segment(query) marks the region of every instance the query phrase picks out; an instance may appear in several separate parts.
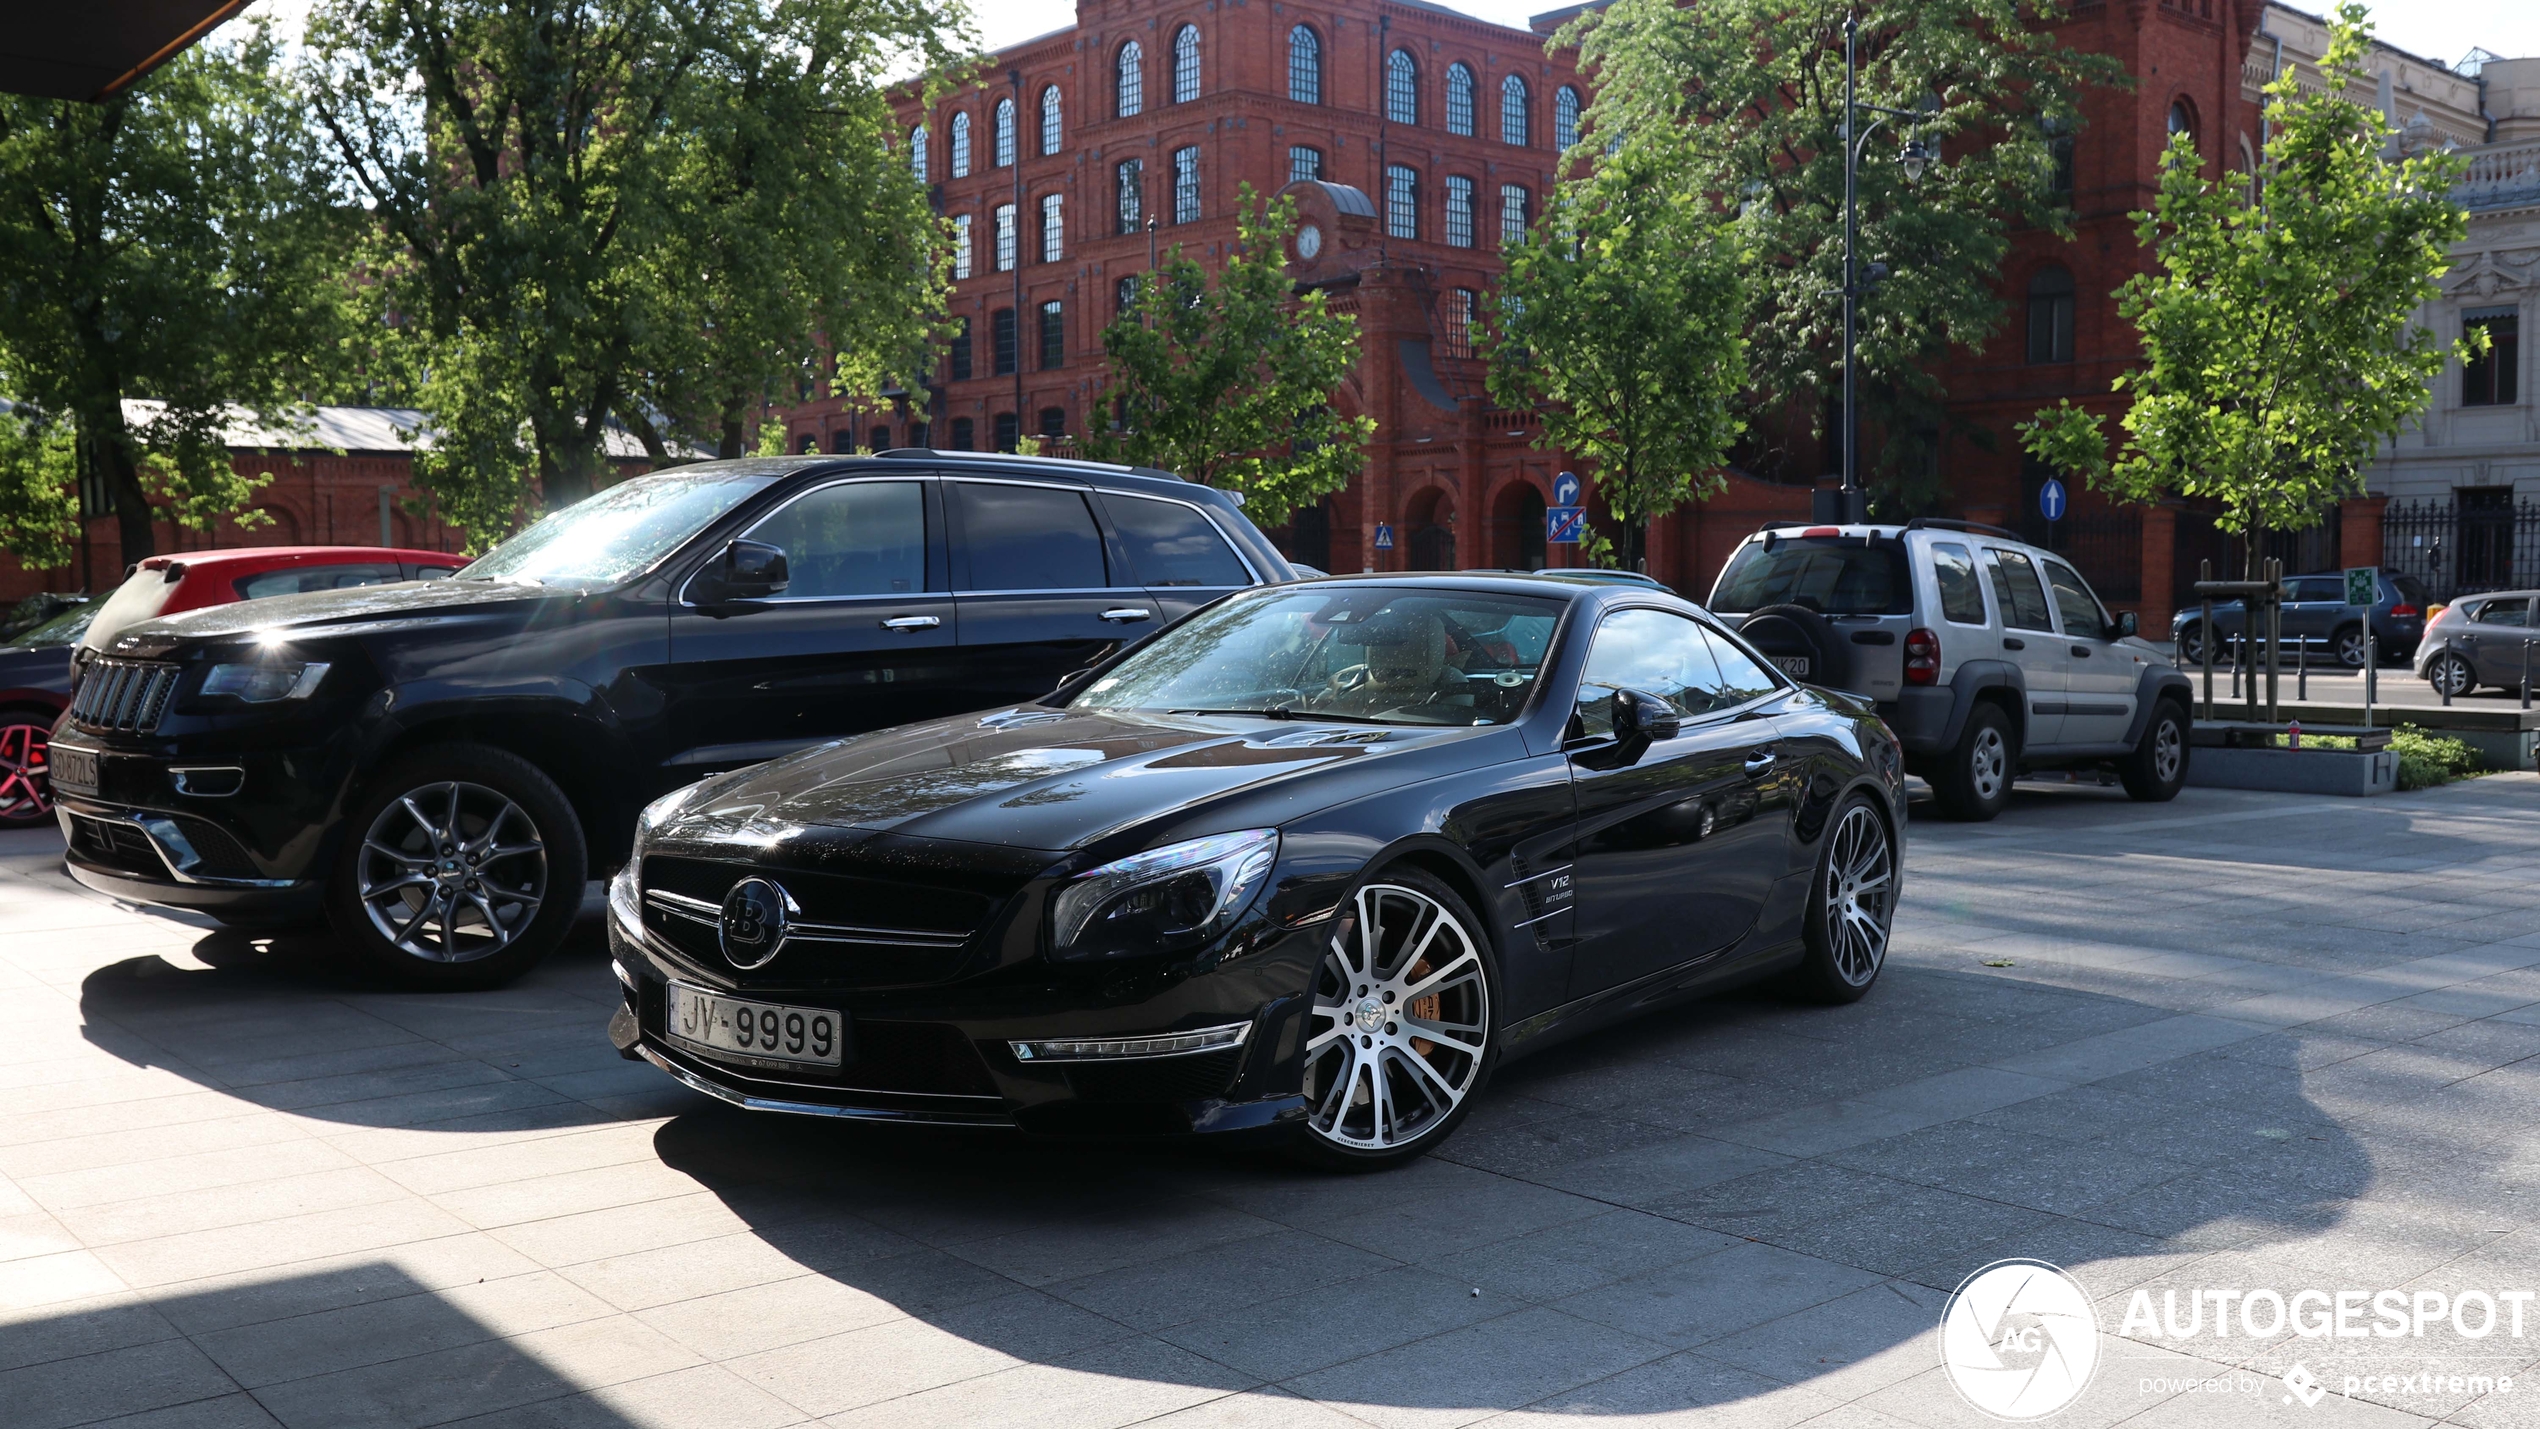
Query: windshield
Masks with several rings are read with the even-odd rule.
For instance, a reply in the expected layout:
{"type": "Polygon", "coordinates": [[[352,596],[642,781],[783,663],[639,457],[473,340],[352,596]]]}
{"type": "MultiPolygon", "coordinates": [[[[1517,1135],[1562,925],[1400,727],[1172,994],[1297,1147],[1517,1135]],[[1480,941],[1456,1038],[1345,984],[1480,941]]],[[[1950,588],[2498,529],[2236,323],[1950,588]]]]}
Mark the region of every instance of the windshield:
{"type": "Polygon", "coordinates": [[[640,572],[776,479],[763,472],[723,472],[688,474],[671,473],[633,478],[544,518],[456,573],[462,580],[512,580],[593,588],[614,584],[640,572]]]}
{"type": "Polygon", "coordinates": [[[1743,614],[1771,605],[1794,604],[1828,615],[1870,615],[1911,614],[1912,594],[1902,547],[1892,540],[1866,546],[1859,538],[1818,537],[1777,539],[1768,550],[1764,541],[1752,541],[1741,548],[1723,572],[1708,607],[1717,612],[1743,614]]]}
{"type": "Polygon", "coordinates": [[[6,641],[7,648],[44,648],[66,646],[79,638],[97,614],[99,607],[95,602],[64,612],[6,641]]]}
{"type": "Polygon", "coordinates": [[[1069,702],[1074,709],[1212,712],[1423,725],[1486,725],[1511,721],[1527,701],[1563,607],[1560,601],[1514,596],[1361,587],[1342,592],[1303,590],[1230,601],[1165,632],[1069,702]]]}

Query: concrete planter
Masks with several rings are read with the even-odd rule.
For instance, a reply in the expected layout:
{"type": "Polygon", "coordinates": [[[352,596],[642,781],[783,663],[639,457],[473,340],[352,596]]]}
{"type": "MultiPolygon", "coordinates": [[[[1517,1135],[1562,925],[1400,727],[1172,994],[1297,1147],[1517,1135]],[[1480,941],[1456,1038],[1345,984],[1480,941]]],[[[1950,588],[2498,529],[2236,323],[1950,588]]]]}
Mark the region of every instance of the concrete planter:
{"type": "Polygon", "coordinates": [[[2395,790],[2398,765],[2396,753],[2385,749],[2366,753],[2339,751],[2217,747],[2197,747],[2191,754],[2187,783],[2198,786],[2345,796],[2379,795],[2395,790]]]}

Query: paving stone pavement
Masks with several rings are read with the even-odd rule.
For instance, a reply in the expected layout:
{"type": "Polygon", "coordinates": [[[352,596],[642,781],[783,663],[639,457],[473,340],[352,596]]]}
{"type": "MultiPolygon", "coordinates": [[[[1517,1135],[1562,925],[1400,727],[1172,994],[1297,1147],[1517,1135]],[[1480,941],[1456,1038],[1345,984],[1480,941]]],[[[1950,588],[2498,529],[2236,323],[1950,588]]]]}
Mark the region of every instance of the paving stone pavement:
{"type": "Polygon", "coordinates": [[[730,1112],[614,1055],[601,1034],[615,986],[591,937],[513,990],[470,996],[403,995],[338,977],[315,945],[264,948],[74,889],[49,833],[0,836],[0,1422],[10,1426],[353,1426],[1441,1426],[1588,1416],[1708,1426],[1981,1424],[1940,1368],[1936,1328],[1951,1288],[1988,1261],[2031,1256],[2067,1267],[2099,1304],[2102,1366],[2060,1425],[2540,1425],[2540,1311],[2480,1339],[2258,1336],[2173,1338],[2127,1318],[2136,1290],[2184,1317],[2207,1286],[2440,1293],[2540,1288],[2540,777],[2511,774],[2419,794],[2346,801],[2196,789],[2161,807],[2091,787],[2029,787],[1994,825],[1913,824],[1906,899],[1884,980],[1862,1004],[1828,1011],[1754,992],[1664,1014],[1508,1067],[1443,1154],[1391,1174],[1327,1178],[1258,1155],[901,1135],[730,1112]],[[2302,1405],[2276,1377],[2299,1358],[2332,1392],[2302,1405]],[[2509,1378],[2514,1389],[2455,1389],[2452,1374],[2509,1378]],[[2349,1397],[2346,1375],[2411,1379],[2349,1397]]]}

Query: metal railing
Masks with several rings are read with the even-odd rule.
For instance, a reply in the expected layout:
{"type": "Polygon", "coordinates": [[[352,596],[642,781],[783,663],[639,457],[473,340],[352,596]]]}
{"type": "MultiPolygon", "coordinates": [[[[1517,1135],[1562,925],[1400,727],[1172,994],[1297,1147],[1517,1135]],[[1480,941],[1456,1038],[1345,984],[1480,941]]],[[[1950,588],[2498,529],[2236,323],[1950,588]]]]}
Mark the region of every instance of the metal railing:
{"type": "Polygon", "coordinates": [[[2412,575],[2440,602],[2487,590],[2515,588],[2540,582],[2540,500],[2465,502],[2456,497],[2390,501],[2382,515],[2383,563],[2412,575]]]}

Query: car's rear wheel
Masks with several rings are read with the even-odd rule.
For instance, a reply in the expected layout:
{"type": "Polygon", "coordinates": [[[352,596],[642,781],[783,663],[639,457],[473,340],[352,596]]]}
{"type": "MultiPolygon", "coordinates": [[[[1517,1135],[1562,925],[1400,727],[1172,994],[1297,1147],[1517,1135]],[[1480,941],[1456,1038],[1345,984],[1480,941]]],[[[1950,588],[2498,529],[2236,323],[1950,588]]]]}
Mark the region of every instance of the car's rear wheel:
{"type": "Polygon", "coordinates": [[[24,828],[46,823],[53,818],[52,790],[49,781],[49,737],[53,716],[36,710],[14,709],[0,712],[0,828],[24,828]]]}
{"type": "Polygon", "coordinates": [[[1495,970],[1479,920],[1451,888],[1417,868],[1396,867],[1364,882],[1338,918],[1314,987],[1303,1077],[1309,1112],[1297,1150],[1310,1161],[1332,1168],[1366,1170],[1400,1164],[1435,1148],[1465,1118],[1496,1057],[1495,970]]]}
{"type": "Polygon", "coordinates": [[[2456,697],[2469,693],[2475,686],[2475,673],[2469,662],[2457,654],[2445,653],[2438,656],[2428,667],[2427,676],[2429,683],[2437,693],[2456,697]]]}
{"type": "Polygon", "coordinates": [[[2184,710],[2174,701],[2165,699],[2155,705],[2153,715],[2135,751],[2119,763],[2119,774],[2130,797],[2138,801],[2163,802],[2173,799],[2184,785],[2189,761],[2188,720],[2184,710]]]}
{"type": "Polygon", "coordinates": [[[2362,625],[2339,628],[2331,637],[2331,650],[2338,663],[2346,669],[2361,670],[2365,664],[2366,654],[2365,635],[2362,625]]]}
{"type": "Polygon", "coordinates": [[[1944,812],[1956,819],[1987,822],[1999,815],[2008,804],[2015,771],[2015,754],[2007,718],[1998,706],[1988,702],[1974,705],[1958,745],[1946,756],[1931,782],[1944,812]]]}
{"type": "Polygon", "coordinates": [[[396,762],[375,779],[346,824],[347,841],[328,889],[329,921],[358,962],[390,979],[420,988],[467,989],[499,986],[524,973],[563,940],[577,915],[586,878],[585,848],[578,821],[566,796],[543,772],[515,754],[485,746],[456,744],[425,749],[396,762]]]}
{"type": "Polygon", "coordinates": [[[1882,967],[1898,893],[1898,862],[1892,830],[1867,799],[1855,794],[1839,810],[1822,845],[1803,931],[1805,953],[1791,976],[1792,988],[1812,1000],[1832,1004],[1854,1002],[1867,993],[1882,967]]]}

